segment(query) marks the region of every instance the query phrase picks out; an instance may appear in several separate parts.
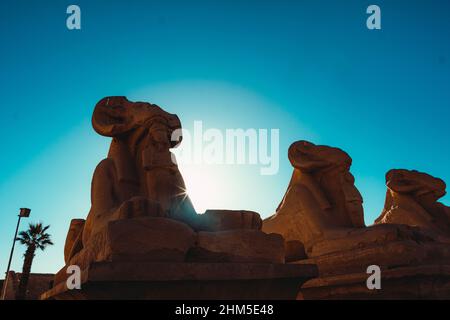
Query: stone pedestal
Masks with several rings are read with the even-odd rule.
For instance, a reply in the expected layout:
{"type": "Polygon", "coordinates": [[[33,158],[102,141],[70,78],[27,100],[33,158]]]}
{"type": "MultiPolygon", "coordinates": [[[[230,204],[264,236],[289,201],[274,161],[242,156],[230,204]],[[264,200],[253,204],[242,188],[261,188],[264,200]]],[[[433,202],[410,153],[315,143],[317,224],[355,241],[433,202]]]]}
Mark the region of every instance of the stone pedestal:
{"type": "Polygon", "coordinates": [[[295,299],[301,286],[304,282],[317,276],[318,272],[316,266],[310,265],[255,263],[185,263],[123,262],[98,262],[90,265],[86,270],[82,271],[81,290],[68,290],[65,282],[61,282],[40,297],[44,300],[60,300],[83,299],[95,300],[110,299],[188,299],[192,300],[205,299],[295,299]]]}
{"type": "Polygon", "coordinates": [[[297,299],[313,300],[350,299],[387,299],[450,299],[450,265],[424,265],[420,266],[405,267],[383,270],[381,272],[381,289],[368,290],[366,282],[369,275],[366,273],[352,273],[341,275],[316,278],[308,281],[303,285],[297,299]]]}
{"type": "Polygon", "coordinates": [[[394,225],[384,224],[365,228],[358,229],[336,234],[334,238],[318,242],[311,250],[311,254],[316,254],[307,259],[292,262],[296,264],[317,264],[319,272],[319,277],[305,283],[302,287],[298,299],[438,299],[450,299],[450,243],[437,242],[416,228],[403,225],[394,225]],[[381,290],[368,290],[366,282],[372,273],[368,274],[366,269],[372,265],[380,267],[381,290]]]}

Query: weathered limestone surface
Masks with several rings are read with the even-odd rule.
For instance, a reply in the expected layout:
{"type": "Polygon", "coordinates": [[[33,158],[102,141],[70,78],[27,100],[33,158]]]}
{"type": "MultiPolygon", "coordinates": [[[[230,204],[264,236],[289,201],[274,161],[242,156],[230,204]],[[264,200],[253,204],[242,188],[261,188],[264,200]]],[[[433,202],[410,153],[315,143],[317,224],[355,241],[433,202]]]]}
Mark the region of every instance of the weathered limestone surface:
{"type": "MultiPolygon", "coordinates": [[[[51,286],[54,276],[54,274],[30,273],[28,283],[26,300],[38,300],[42,293],[46,292],[51,286]]],[[[6,290],[5,300],[15,300],[22,273],[17,273],[13,271],[9,271],[9,278],[6,290]]],[[[4,280],[0,280],[0,289],[1,287],[3,290],[4,280]]]]}
{"type": "Polygon", "coordinates": [[[108,226],[108,241],[105,254],[105,260],[118,261],[157,261],[180,262],[184,261],[187,251],[194,246],[196,238],[196,234],[188,225],[171,219],[163,218],[141,218],[135,219],[121,220],[110,222],[108,226]]]}
{"type": "Polygon", "coordinates": [[[290,262],[295,261],[306,259],[307,257],[303,243],[299,241],[295,240],[290,240],[292,241],[285,241],[285,256],[286,262],[290,262]]]}
{"type": "Polygon", "coordinates": [[[434,242],[434,239],[430,234],[424,233],[418,228],[405,225],[393,224],[386,224],[382,225],[377,225],[364,228],[344,229],[339,229],[333,232],[327,233],[327,238],[316,242],[309,252],[309,257],[316,257],[331,254],[337,252],[359,249],[388,244],[397,241],[410,241],[416,243],[434,242]]]}
{"type": "Polygon", "coordinates": [[[244,229],[251,230],[261,230],[262,224],[262,220],[256,212],[244,210],[206,210],[204,214],[200,214],[196,216],[196,222],[195,229],[203,231],[213,231],[236,230],[240,230],[244,229]]]}
{"type": "Polygon", "coordinates": [[[413,170],[397,169],[392,169],[386,175],[386,184],[388,188],[386,195],[385,205],[381,215],[376,219],[375,223],[397,223],[417,226],[438,236],[446,238],[450,238],[450,208],[437,201],[446,194],[446,185],[444,181],[427,174],[413,170]]]}
{"type": "Polygon", "coordinates": [[[82,239],[81,241],[82,231],[85,223],[85,219],[72,219],[66,239],[64,253],[65,263],[69,262],[70,258],[82,249],[82,239]]]}
{"type": "Polygon", "coordinates": [[[301,284],[317,275],[316,267],[312,265],[300,265],[257,263],[196,263],[114,262],[100,262],[91,264],[87,269],[82,272],[83,276],[81,285],[83,290],[67,290],[65,283],[60,283],[42,295],[41,299],[69,300],[78,299],[185,299],[191,300],[196,299],[234,299],[295,299],[301,284]]]}
{"type": "Polygon", "coordinates": [[[349,273],[342,275],[318,278],[307,281],[303,286],[297,298],[302,300],[315,299],[327,300],[360,299],[384,299],[398,299],[402,300],[407,299],[411,299],[415,300],[420,299],[426,300],[449,299],[450,295],[450,266],[446,265],[423,265],[415,267],[400,267],[393,269],[388,269],[382,270],[382,290],[369,290],[366,285],[367,277],[367,273],[349,273]]]}
{"type": "Polygon", "coordinates": [[[364,227],[364,221],[361,195],[354,185],[354,179],[349,170],[351,163],[351,158],[343,150],[326,146],[318,146],[306,141],[299,141],[292,144],[289,149],[288,156],[294,170],[287,191],[274,215],[264,220],[263,225],[263,231],[279,233],[288,241],[294,240],[302,241],[308,254],[316,242],[325,239],[327,234],[339,229],[364,227]]]}
{"type": "Polygon", "coordinates": [[[367,267],[371,265],[377,265],[383,268],[390,269],[402,266],[419,266],[423,264],[450,265],[450,246],[444,243],[436,243],[432,242],[424,243],[420,243],[410,240],[396,241],[388,242],[382,245],[363,247],[359,249],[355,249],[338,251],[333,253],[306,259],[293,262],[300,264],[317,264],[321,276],[339,275],[350,273],[366,273],[367,267]]]}
{"type": "Polygon", "coordinates": [[[450,275],[447,270],[450,265],[450,234],[448,208],[436,201],[445,194],[445,183],[441,180],[416,171],[400,170],[391,170],[386,177],[388,189],[385,207],[376,225],[365,227],[363,221],[362,199],[354,184],[354,180],[349,171],[352,159],[340,149],[324,146],[318,146],[305,141],[299,141],[292,144],[289,150],[289,160],[295,169],[285,195],[275,214],[263,221],[263,231],[278,233],[284,236],[287,242],[298,241],[304,244],[306,257],[295,259],[295,249],[287,251],[286,260],[296,264],[316,264],[319,269],[319,278],[308,281],[302,288],[299,298],[311,299],[376,298],[394,298],[411,289],[410,293],[404,294],[404,298],[421,298],[426,291],[430,297],[450,298],[450,275]],[[368,294],[368,290],[365,282],[369,276],[366,272],[369,265],[381,266],[384,286],[382,292],[368,294]],[[422,269],[425,267],[434,271],[423,275],[422,269]],[[438,285],[429,285],[434,275],[438,285]],[[421,286],[427,287],[422,292],[421,286]]]}
{"type": "Polygon", "coordinates": [[[284,239],[279,234],[268,234],[255,230],[230,230],[232,231],[210,232],[199,232],[197,240],[196,247],[192,249],[191,256],[195,261],[218,262],[216,261],[229,262],[256,262],[281,263],[285,263],[285,256],[284,239]]]}

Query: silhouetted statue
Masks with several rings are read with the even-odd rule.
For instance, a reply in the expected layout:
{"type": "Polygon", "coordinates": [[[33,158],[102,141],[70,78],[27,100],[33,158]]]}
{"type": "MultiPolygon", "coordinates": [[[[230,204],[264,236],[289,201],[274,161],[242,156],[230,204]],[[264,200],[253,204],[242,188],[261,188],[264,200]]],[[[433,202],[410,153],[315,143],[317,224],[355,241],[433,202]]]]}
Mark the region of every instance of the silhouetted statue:
{"type": "MultiPolygon", "coordinates": [[[[92,235],[99,231],[103,230],[108,222],[120,219],[150,216],[168,217],[188,221],[194,218],[196,213],[186,192],[185,184],[176,164],[175,158],[169,149],[175,147],[181,142],[181,124],[177,116],[166,112],[156,105],[142,102],[131,103],[124,97],[106,97],[98,102],[93,113],[92,122],[94,129],[101,135],[113,138],[107,158],[101,161],[95,170],[92,182],[91,197],[92,206],[82,230],[82,240],[84,247],[89,242],[92,235]],[[177,134],[173,134],[175,130],[179,130],[177,134]],[[175,135],[178,139],[173,141],[175,135]]],[[[78,251],[67,248],[70,253],[69,258],[78,251]]],[[[81,246],[77,240],[73,244],[79,250],[81,246]]]]}
{"type": "Polygon", "coordinates": [[[443,236],[450,237],[450,208],[437,201],[446,194],[446,185],[444,181],[427,174],[413,170],[397,169],[392,169],[386,175],[386,184],[388,188],[384,207],[381,215],[376,220],[376,224],[389,223],[405,224],[420,227],[420,228],[443,236]]]}
{"type": "MultiPolygon", "coordinates": [[[[88,267],[90,263],[101,261],[218,261],[273,261],[284,262],[284,240],[278,235],[269,236],[261,231],[262,221],[258,213],[244,210],[209,210],[200,215],[196,213],[187,193],[185,185],[174,156],[170,149],[178,146],[182,138],[180,121],[177,116],[166,112],[156,105],[142,102],[131,102],[124,97],[106,97],[96,104],[91,121],[96,132],[112,139],[108,157],[100,162],[94,172],[91,188],[91,208],[86,221],[82,219],[72,220],[66,240],[64,251],[66,265],[73,264],[79,265],[83,269],[88,267]],[[218,231],[227,231],[226,235],[218,231]]],[[[63,270],[58,273],[56,282],[61,281],[66,275],[63,270]]]]}
{"type": "Polygon", "coordinates": [[[354,183],[354,178],[349,170],[352,161],[348,154],[340,149],[326,146],[319,146],[306,141],[297,141],[290,146],[288,153],[289,159],[294,169],[287,191],[274,215],[264,220],[262,231],[280,233],[287,241],[299,240],[307,247],[316,241],[322,239],[327,231],[332,231],[338,228],[355,228],[364,227],[362,198],[354,183]]]}
{"type": "Polygon", "coordinates": [[[172,135],[175,130],[181,130],[181,124],[177,116],[166,112],[156,105],[140,102],[132,103],[124,97],[110,97],[102,99],[96,106],[92,118],[93,127],[99,134],[113,138],[108,157],[99,164],[95,170],[92,185],[92,207],[86,221],[83,238],[84,243],[89,240],[89,236],[97,230],[103,228],[105,223],[112,220],[148,216],[155,216],[177,218],[189,220],[196,213],[186,192],[185,184],[176,164],[170,149],[176,147],[182,139],[181,134],[177,135],[178,140],[174,141],[172,135]]]}
{"type": "Polygon", "coordinates": [[[377,296],[388,298],[411,297],[450,297],[449,273],[442,268],[450,263],[450,251],[449,240],[442,235],[447,234],[449,225],[448,208],[435,201],[445,194],[445,185],[443,181],[424,174],[403,170],[392,170],[387,174],[388,190],[385,208],[378,222],[388,222],[365,227],[363,217],[362,198],[354,184],[354,179],[349,170],[352,161],[348,154],[337,148],[325,146],[318,146],[306,141],[297,141],[290,146],[288,156],[294,170],[287,190],[275,214],[263,221],[263,231],[277,233],[286,239],[286,260],[296,264],[317,264],[319,271],[319,279],[310,280],[301,288],[299,297],[304,299],[353,298],[357,297],[370,298],[377,296]],[[367,275],[369,267],[375,267],[382,269],[383,289],[378,294],[366,286],[367,275]]]}

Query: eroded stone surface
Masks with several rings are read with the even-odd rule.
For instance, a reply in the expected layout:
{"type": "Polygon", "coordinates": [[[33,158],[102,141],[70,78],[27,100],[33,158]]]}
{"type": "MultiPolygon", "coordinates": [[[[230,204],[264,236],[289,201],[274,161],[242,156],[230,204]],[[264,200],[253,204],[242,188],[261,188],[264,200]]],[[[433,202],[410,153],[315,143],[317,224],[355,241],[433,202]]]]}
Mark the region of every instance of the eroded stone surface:
{"type": "Polygon", "coordinates": [[[308,253],[309,257],[315,257],[337,252],[341,251],[356,250],[369,247],[378,246],[382,246],[388,243],[399,241],[411,240],[415,243],[433,242],[434,238],[429,234],[424,233],[418,228],[405,225],[386,224],[384,225],[377,225],[364,228],[342,229],[338,229],[333,232],[329,232],[326,239],[315,242],[308,253]]]}
{"type": "MultiPolygon", "coordinates": [[[[263,231],[279,233],[285,237],[288,242],[298,241],[304,244],[307,258],[294,261],[289,257],[288,261],[297,264],[316,264],[319,269],[319,278],[307,282],[302,290],[302,298],[327,298],[334,299],[357,298],[376,298],[405,297],[422,298],[425,291],[434,297],[449,297],[449,275],[445,272],[439,273],[450,265],[450,242],[447,236],[449,223],[448,208],[436,201],[445,194],[445,183],[441,180],[416,171],[400,170],[391,170],[386,176],[388,188],[385,207],[375,226],[365,227],[362,221],[362,199],[353,184],[353,179],[348,170],[351,163],[350,157],[340,149],[323,146],[316,146],[303,140],[290,145],[289,157],[294,170],[288,189],[274,216],[263,221],[263,231]],[[376,265],[394,275],[380,293],[369,295],[365,282],[353,283],[355,277],[366,280],[368,276],[366,270],[369,265],[376,265]],[[422,266],[432,265],[436,277],[422,274],[422,266]],[[432,284],[433,279],[437,279],[437,285],[432,284]],[[405,293],[411,289],[410,295],[405,293]],[[419,286],[424,286],[424,292],[419,286]]],[[[385,279],[385,273],[381,276],[385,279]]]]}
{"type": "Polygon", "coordinates": [[[439,264],[450,265],[450,248],[447,244],[431,242],[423,243],[418,243],[412,240],[405,240],[401,241],[396,241],[388,242],[382,245],[363,247],[357,249],[337,251],[332,253],[293,262],[299,264],[317,264],[320,276],[340,275],[350,273],[359,273],[366,272],[368,266],[375,265],[386,268],[391,269],[402,266],[416,266],[424,264],[439,264]]]}
{"type": "Polygon", "coordinates": [[[144,262],[140,263],[130,262],[102,262],[93,264],[83,272],[84,276],[81,281],[82,290],[68,290],[64,283],[60,283],[42,295],[41,299],[134,299],[180,299],[184,300],[203,299],[225,299],[229,300],[244,299],[248,300],[261,299],[295,299],[300,286],[307,280],[317,276],[317,268],[313,265],[300,265],[257,263],[157,263],[144,262]]]}
{"type": "Polygon", "coordinates": [[[303,243],[299,241],[294,240],[292,241],[285,241],[285,249],[286,255],[285,253],[286,262],[298,261],[299,260],[307,259],[307,257],[303,243]]]}
{"type": "Polygon", "coordinates": [[[162,216],[187,221],[196,213],[185,191],[185,185],[170,149],[177,146],[181,140],[181,133],[174,139],[174,133],[180,132],[181,124],[177,116],[164,111],[157,105],[141,102],[131,102],[124,97],[108,97],[99,101],[95,107],[92,119],[93,128],[101,135],[113,138],[109,152],[108,157],[99,164],[94,173],[91,196],[92,200],[92,206],[83,231],[83,245],[87,246],[91,238],[97,232],[101,232],[109,222],[120,219],[147,216],[162,216]]]}
{"type": "Polygon", "coordinates": [[[369,290],[366,283],[368,274],[364,272],[356,273],[349,273],[342,275],[317,278],[307,281],[302,287],[297,298],[308,300],[329,300],[334,299],[338,300],[349,299],[416,299],[450,299],[450,266],[437,264],[435,265],[428,265],[401,267],[392,270],[386,269],[382,269],[382,285],[381,290],[369,290]]]}
{"type": "Polygon", "coordinates": [[[111,257],[104,260],[121,261],[163,261],[180,262],[184,261],[187,251],[194,246],[197,234],[187,225],[172,219],[162,218],[140,218],[114,221],[109,223],[108,228],[108,243],[106,256],[111,257]]]}
{"type": "Polygon", "coordinates": [[[348,154],[337,148],[315,145],[306,141],[297,141],[290,146],[288,154],[289,159],[294,169],[288,188],[275,214],[263,221],[263,231],[278,233],[284,236],[287,241],[295,240],[300,241],[304,244],[307,251],[314,242],[326,238],[327,233],[339,228],[355,228],[364,227],[362,197],[354,185],[354,179],[349,170],[352,161],[348,154]]]}
{"type": "Polygon", "coordinates": [[[252,211],[242,210],[206,210],[204,214],[197,215],[196,229],[200,231],[213,231],[236,230],[248,229],[261,230],[262,225],[262,221],[258,213],[252,211]]]}
{"type": "Polygon", "coordinates": [[[74,254],[78,252],[82,249],[82,232],[84,227],[85,221],[84,219],[72,219],[66,239],[64,250],[64,256],[66,264],[74,254]]]}
{"type": "Polygon", "coordinates": [[[446,194],[446,185],[444,181],[427,174],[413,170],[397,169],[392,169],[386,175],[386,184],[388,188],[384,207],[381,215],[377,218],[375,223],[379,224],[390,223],[405,224],[419,227],[442,237],[446,237],[450,238],[450,208],[437,201],[440,198],[446,194]]]}
{"type": "Polygon", "coordinates": [[[199,231],[196,246],[189,255],[194,261],[217,262],[255,262],[278,263],[284,263],[285,257],[284,239],[279,234],[266,234],[257,230],[230,230],[232,231],[210,232],[200,232],[199,231]]]}

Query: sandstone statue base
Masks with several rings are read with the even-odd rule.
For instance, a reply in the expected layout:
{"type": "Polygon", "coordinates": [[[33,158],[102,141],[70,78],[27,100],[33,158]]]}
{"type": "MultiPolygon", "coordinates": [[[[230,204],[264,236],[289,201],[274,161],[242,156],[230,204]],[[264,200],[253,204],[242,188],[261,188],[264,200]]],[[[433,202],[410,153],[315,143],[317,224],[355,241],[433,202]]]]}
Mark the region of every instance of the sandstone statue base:
{"type": "Polygon", "coordinates": [[[350,231],[344,237],[323,241],[312,248],[312,252],[320,255],[292,263],[298,264],[317,264],[319,271],[319,277],[309,281],[303,285],[299,294],[298,299],[446,299],[450,299],[450,246],[448,242],[438,242],[415,228],[404,225],[384,224],[350,231]],[[374,265],[380,268],[381,289],[368,290],[367,281],[372,272],[367,273],[368,267],[374,265]]]}
{"type": "Polygon", "coordinates": [[[450,299],[450,265],[421,265],[423,266],[404,267],[396,268],[389,270],[382,270],[381,285],[381,289],[368,290],[366,283],[368,277],[368,273],[356,273],[316,278],[308,281],[303,285],[297,299],[306,300],[347,300],[351,299],[368,300],[378,300],[409,299],[413,300],[426,299],[450,299]]]}
{"type": "Polygon", "coordinates": [[[317,276],[317,266],[309,265],[254,263],[158,263],[146,262],[142,263],[128,262],[99,262],[92,264],[82,272],[81,289],[68,290],[65,282],[61,282],[41,296],[41,300],[77,300],[84,299],[93,300],[116,299],[186,299],[191,300],[210,299],[295,299],[302,284],[317,276]]]}

